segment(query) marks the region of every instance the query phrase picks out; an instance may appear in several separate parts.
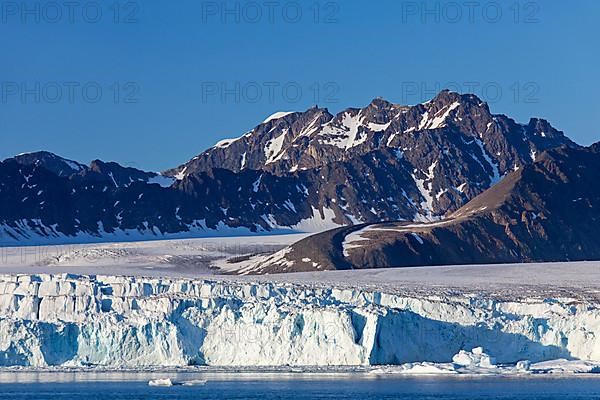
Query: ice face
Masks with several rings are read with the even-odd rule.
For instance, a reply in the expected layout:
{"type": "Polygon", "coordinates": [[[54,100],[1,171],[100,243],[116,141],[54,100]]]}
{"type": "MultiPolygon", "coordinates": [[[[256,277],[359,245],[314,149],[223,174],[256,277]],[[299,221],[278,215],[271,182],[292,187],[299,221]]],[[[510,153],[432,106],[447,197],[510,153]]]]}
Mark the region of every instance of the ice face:
{"type": "Polygon", "coordinates": [[[451,363],[455,354],[461,364],[494,365],[488,354],[493,356],[496,363],[515,363],[521,360],[541,361],[563,358],[600,361],[600,342],[595,332],[600,331],[600,313],[594,304],[563,302],[559,299],[516,301],[475,298],[465,295],[427,297],[392,294],[376,290],[310,286],[303,284],[240,281],[171,279],[103,276],[41,275],[0,275],[0,366],[87,366],[126,367],[208,365],[219,366],[303,366],[400,364],[414,362],[451,363]]]}

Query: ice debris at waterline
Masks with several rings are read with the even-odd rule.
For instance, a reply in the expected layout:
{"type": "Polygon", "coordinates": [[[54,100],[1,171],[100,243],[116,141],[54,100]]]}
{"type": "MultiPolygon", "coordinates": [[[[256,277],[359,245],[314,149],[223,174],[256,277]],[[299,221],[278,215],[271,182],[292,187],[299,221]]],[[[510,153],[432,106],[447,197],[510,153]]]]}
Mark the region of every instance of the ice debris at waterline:
{"type": "Polygon", "coordinates": [[[419,375],[458,374],[509,374],[534,372],[549,372],[531,368],[531,363],[527,360],[520,361],[512,365],[496,365],[494,359],[484,352],[481,347],[477,347],[469,351],[461,350],[452,357],[452,362],[448,363],[434,363],[430,362],[408,363],[396,366],[387,366],[375,369],[369,372],[375,374],[396,374],[419,375]]]}
{"type": "Polygon", "coordinates": [[[150,380],[148,383],[149,386],[159,386],[168,387],[173,386],[173,382],[171,379],[167,378],[163,379],[160,379],[150,380]]]}
{"type": "Polygon", "coordinates": [[[514,364],[497,365],[492,357],[484,352],[481,347],[477,347],[469,351],[461,350],[452,357],[452,362],[448,363],[434,363],[430,362],[408,363],[397,366],[386,366],[374,369],[369,372],[372,374],[396,374],[419,375],[460,374],[492,375],[551,373],[560,372],[583,373],[592,373],[596,367],[596,364],[589,362],[561,360],[553,360],[551,365],[544,362],[533,364],[528,360],[522,360],[514,364]]]}
{"type": "Polygon", "coordinates": [[[374,287],[367,289],[338,288],[296,283],[254,283],[249,280],[220,281],[102,276],[43,275],[0,275],[0,366],[56,367],[98,366],[116,368],[130,368],[202,365],[220,366],[358,366],[416,363],[452,363],[465,367],[494,365],[482,352],[459,353],[464,349],[471,349],[481,346],[500,364],[514,364],[527,359],[533,363],[557,359],[600,360],[600,311],[595,303],[554,298],[520,300],[481,297],[467,294],[435,295],[387,293],[374,287]]]}
{"type": "Polygon", "coordinates": [[[167,387],[176,386],[201,386],[206,384],[207,380],[190,380],[178,382],[173,380],[169,378],[163,378],[159,379],[150,380],[148,383],[149,386],[167,387]]]}

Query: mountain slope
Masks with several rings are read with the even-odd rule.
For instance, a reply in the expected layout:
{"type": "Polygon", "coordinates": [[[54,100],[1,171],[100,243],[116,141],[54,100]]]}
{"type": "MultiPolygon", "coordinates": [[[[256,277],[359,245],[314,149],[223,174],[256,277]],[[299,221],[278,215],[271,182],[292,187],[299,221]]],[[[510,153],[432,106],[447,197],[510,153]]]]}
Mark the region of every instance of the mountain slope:
{"type": "Polygon", "coordinates": [[[243,233],[279,230],[321,231],[338,226],[394,220],[434,221],[457,209],[501,179],[507,173],[530,163],[543,150],[561,145],[578,146],[543,120],[533,119],[524,126],[505,116],[491,114],[487,105],[475,96],[444,91],[428,103],[402,107],[377,98],[365,108],[350,108],[334,116],[324,109],[312,108],[305,112],[277,113],[240,138],[221,142],[184,165],[161,175],[98,160],[88,166],[45,152],[20,155],[0,163],[0,199],[5,206],[0,210],[0,241],[34,243],[39,238],[59,242],[68,237],[74,240],[96,240],[121,236],[162,237],[166,235],[211,235],[234,229],[243,233]]]}
{"type": "Polygon", "coordinates": [[[247,267],[246,272],[266,273],[331,269],[367,268],[461,264],[553,261],[600,260],[600,246],[597,240],[600,235],[600,188],[597,183],[600,178],[600,144],[587,148],[563,147],[547,151],[540,155],[536,162],[510,174],[499,183],[441,221],[420,224],[399,222],[362,225],[338,229],[309,237],[270,257],[247,267]]]}
{"type": "Polygon", "coordinates": [[[553,128],[545,120],[533,119],[524,126],[503,115],[493,115],[486,104],[473,95],[465,95],[444,91],[429,102],[410,107],[393,104],[378,98],[363,109],[351,108],[332,116],[326,109],[313,108],[303,113],[289,113],[277,118],[271,118],[240,138],[223,141],[181,166],[165,173],[181,179],[217,168],[225,168],[237,173],[248,169],[299,180],[305,186],[323,186],[302,172],[311,171],[328,182],[325,194],[310,202],[313,207],[319,208],[331,198],[341,200],[338,196],[332,194],[337,188],[348,187],[358,202],[347,200],[345,207],[330,205],[340,225],[358,221],[373,222],[388,219],[419,220],[432,220],[458,208],[495,183],[508,172],[532,162],[541,151],[565,144],[575,146],[563,133],[553,128]],[[362,191],[356,188],[367,177],[378,173],[381,169],[375,163],[400,164],[391,168],[400,179],[388,178],[392,185],[403,187],[392,194],[370,188],[362,191]],[[331,177],[321,173],[333,165],[353,166],[341,174],[331,177]],[[372,158],[373,164],[365,161],[372,158]],[[360,204],[370,204],[366,208],[360,204]]]}

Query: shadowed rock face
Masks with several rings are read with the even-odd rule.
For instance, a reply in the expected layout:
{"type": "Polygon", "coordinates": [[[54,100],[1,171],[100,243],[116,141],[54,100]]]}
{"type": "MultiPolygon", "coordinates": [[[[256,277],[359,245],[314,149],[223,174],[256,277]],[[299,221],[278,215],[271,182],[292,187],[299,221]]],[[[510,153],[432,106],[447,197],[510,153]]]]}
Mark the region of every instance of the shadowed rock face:
{"type": "Polygon", "coordinates": [[[349,108],[334,116],[324,109],[316,108],[269,119],[238,139],[223,141],[181,166],[161,175],[98,160],[88,166],[45,152],[23,154],[0,163],[0,239],[20,240],[29,238],[81,234],[99,235],[124,230],[133,230],[144,235],[159,236],[165,233],[189,233],[198,230],[210,234],[206,229],[243,228],[253,231],[292,227],[308,219],[329,226],[397,220],[435,220],[456,210],[514,169],[527,165],[543,150],[561,145],[578,146],[543,120],[535,119],[522,126],[506,116],[491,114],[488,106],[475,96],[444,91],[428,103],[403,107],[377,98],[364,108],[349,108]]]}
{"type": "Polygon", "coordinates": [[[476,197],[464,206],[441,221],[421,224],[398,222],[371,224],[338,229],[309,237],[284,250],[285,256],[276,262],[261,265],[258,272],[265,273],[314,270],[319,269],[349,269],[437,265],[548,261],[600,260],[600,245],[597,239],[600,235],[600,146],[595,145],[588,148],[561,147],[542,153],[534,163],[511,173],[499,183],[476,197]]]}

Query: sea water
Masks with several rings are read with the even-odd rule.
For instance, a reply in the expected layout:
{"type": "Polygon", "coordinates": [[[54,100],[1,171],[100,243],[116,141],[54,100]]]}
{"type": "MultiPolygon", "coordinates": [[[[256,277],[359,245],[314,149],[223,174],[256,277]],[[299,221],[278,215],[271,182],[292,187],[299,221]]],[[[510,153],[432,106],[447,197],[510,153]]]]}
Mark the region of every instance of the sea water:
{"type": "MultiPolygon", "coordinates": [[[[149,386],[145,377],[141,375],[110,375],[94,374],[93,376],[61,374],[53,378],[52,374],[37,375],[1,373],[0,378],[0,399],[5,400],[64,400],[99,399],[103,400],[172,399],[176,400],[195,399],[258,399],[263,400],[286,399],[298,400],[311,399],[408,399],[412,400],[473,399],[535,400],[574,399],[600,399],[600,379],[592,376],[572,377],[399,377],[374,377],[363,374],[324,375],[284,374],[274,374],[257,376],[232,374],[211,376],[190,375],[174,379],[176,386],[164,387],[149,386]],[[177,382],[200,382],[190,386],[178,385],[177,382]]],[[[165,373],[164,378],[171,377],[165,373]]]]}

